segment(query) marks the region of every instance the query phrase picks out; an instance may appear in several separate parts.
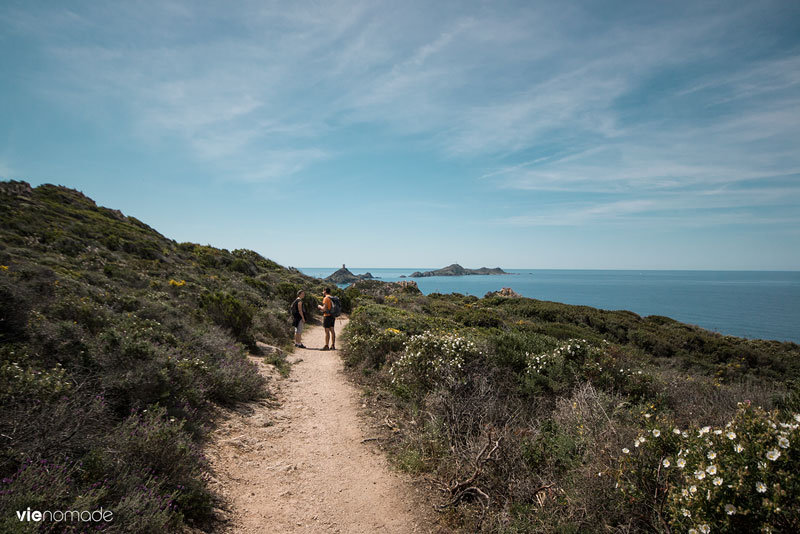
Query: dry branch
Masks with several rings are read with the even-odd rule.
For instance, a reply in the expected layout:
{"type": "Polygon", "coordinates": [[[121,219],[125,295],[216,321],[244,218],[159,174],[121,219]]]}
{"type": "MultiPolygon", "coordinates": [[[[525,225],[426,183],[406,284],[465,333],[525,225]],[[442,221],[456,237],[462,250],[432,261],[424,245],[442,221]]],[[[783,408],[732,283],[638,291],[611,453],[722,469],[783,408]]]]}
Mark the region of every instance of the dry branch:
{"type": "Polygon", "coordinates": [[[499,448],[502,437],[496,440],[490,435],[487,442],[478,454],[474,462],[474,470],[471,476],[462,481],[452,480],[449,485],[439,484],[449,493],[450,499],[446,503],[436,506],[437,511],[442,512],[449,508],[453,508],[468,496],[472,496],[481,503],[482,509],[482,518],[488,509],[491,501],[489,495],[478,487],[475,483],[479,476],[482,474],[484,465],[490,460],[495,459],[494,454],[499,448]]]}

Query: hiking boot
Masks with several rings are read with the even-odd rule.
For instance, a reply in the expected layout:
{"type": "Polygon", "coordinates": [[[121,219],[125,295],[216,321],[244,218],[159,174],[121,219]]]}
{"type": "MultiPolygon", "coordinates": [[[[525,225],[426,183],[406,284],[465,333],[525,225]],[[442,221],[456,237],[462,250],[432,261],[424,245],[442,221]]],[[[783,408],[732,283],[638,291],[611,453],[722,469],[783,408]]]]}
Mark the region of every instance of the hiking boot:
{"type": "Polygon", "coordinates": [[[307,348],[304,344],[300,343],[302,344],[298,344],[294,345],[298,348],[305,349],[307,348]]]}
{"type": "Polygon", "coordinates": [[[330,349],[331,350],[337,350],[335,346],[331,346],[330,349]]]}
{"type": "Polygon", "coordinates": [[[319,350],[326,351],[330,350],[328,346],[327,345],[325,346],[321,349],[319,350]]]}

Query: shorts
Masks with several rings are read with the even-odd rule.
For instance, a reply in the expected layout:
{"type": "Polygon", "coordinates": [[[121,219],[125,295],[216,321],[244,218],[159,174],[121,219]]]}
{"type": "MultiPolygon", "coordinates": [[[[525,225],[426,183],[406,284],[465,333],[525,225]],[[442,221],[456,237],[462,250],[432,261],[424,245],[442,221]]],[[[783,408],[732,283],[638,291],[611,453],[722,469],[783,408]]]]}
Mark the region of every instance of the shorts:
{"type": "Polygon", "coordinates": [[[323,327],[326,328],[333,328],[335,323],[335,317],[330,315],[327,315],[323,317],[323,327]]]}
{"type": "Polygon", "coordinates": [[[294,322],[295,334],[302,334],[302,333],[304,326],[304,321],[300,319],[298,319],[298,320],[294,322]]]}

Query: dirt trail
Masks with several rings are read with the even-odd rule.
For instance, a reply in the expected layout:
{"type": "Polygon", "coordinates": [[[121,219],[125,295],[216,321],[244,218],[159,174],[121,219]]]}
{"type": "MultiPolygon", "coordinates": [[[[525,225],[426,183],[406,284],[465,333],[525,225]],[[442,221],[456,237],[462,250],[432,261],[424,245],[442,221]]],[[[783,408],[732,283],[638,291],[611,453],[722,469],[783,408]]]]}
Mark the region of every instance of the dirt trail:
{"type": "MultiPolygon", "coordinates": [[[[290,379],[274,378],[274,371],[259,358],[253,358],[262,373],[272,376],[270,388],[277,391],[278,408],[270,407],[269,403],[255,403],[247,410],[236,410],[219,428],[208,452],[215,475],[212,484],[230,503],[225,515],[229,518],[227,533],[372,533],[381,532],[405,534],[431,532],[430,506],[402,474],[391,471],[383,454],[372,442],[365,442],[364,425],[358,416],[359,404],[357,391],[342,374],[343,365],[338,351],[319,351],[324,342],[324,331],[320,326],[308,327],[302,339],[309,349],[298,349],[289,359],[293,364],[290,379]]],[[[337,320],[336,332],[340,333],[347,320],[337,320]]]]}

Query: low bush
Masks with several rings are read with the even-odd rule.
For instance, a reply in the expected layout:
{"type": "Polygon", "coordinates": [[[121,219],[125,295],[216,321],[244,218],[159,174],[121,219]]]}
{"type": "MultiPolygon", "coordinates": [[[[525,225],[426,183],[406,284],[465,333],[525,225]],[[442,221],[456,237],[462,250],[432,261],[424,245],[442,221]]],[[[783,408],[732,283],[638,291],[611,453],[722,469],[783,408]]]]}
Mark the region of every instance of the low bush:
{"type": "Polygon", "coordinates": [[[236,339],[249,345],[255,345],[251,330],[253,319],[253,311],[250,307],[243,303],[235,296],[225,292],[218,292],[202,295],[200,302],[201,306],[215,323],[230,330],[236,339]]]}

